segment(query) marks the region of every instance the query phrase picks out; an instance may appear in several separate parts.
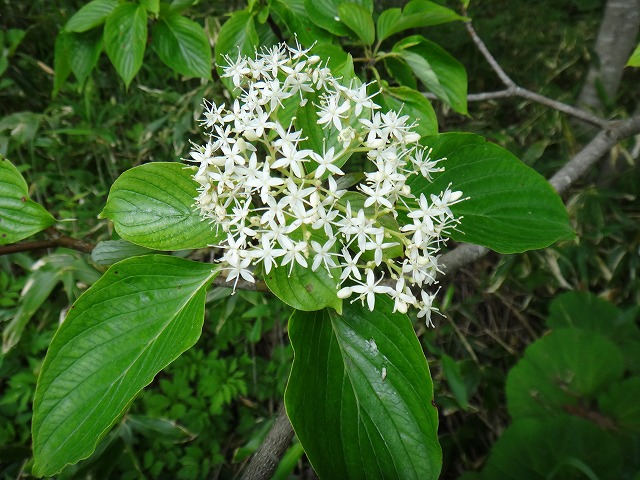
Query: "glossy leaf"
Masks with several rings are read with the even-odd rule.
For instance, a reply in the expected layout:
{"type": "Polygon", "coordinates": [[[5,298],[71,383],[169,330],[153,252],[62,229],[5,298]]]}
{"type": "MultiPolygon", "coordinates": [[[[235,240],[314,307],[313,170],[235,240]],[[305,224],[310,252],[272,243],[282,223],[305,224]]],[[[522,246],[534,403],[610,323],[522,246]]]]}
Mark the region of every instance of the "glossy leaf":
{"type": "Polygon", "coordinates": [[[375,39],[375,28],[372,16],[371,11],[360,5],[353,3],[343,3],[338,6],[338,13],[341,20],[344,24],[352,30],[365,45],[372,45],[375,39]]]}
{"type": "Polygon", "coordinates": [[[382,95],[385,103],[391,109],[401,113],[403,115],[409,115],[409,123],[415,122],[418,124],[412,129],[422,136],[433,135],[438,133],[438,127],[436,114],[430,102],[420,93],[408,87],[390,87],[382,91],[382,95]]]}
{"type": "Polygon", "coordinates": [[[289,30],[291,35],[295,34],[302,45],[306,47],[310,47],[316,42],[322,43],[331,39],[331,35],[323,29],[315,25],[307,15],[304,5],[304,0],[274,0],[271,4],[271,11],[276,13],[283,23],[289,30]]]}
{"type": "MultiPolygon", "coordinates": [[[[235,12],[221,27],[215,47],[215,60],[218,67],[218,71],[221,75],[222,71],[220,67],[228,63],[223,57],[227,55],[234,61],[239,55],[253,56],[255,48],[258,46],[259,40],[255,25],[255,21],[252,13],[243,10],[235,12]]],[[[233,90],[233,85],[229,78],[223,78],[222,81],[229,90],[233,90]]]]}
{"type": "Polygon", "coordinates": [[[514,418],[534,417],[543,418],[562,416],[572,412],[577,415],[587,416],[590,403],[611,384],[621,379],[624,371],[624,362],[622,354],[616,345],[600,335],[586,331],[571,329],[558,329],[528,347],[522,359],[510,372],[507,379],[506,392],[509,411],[514,418]]]}
{"type": "Polygon", "coordinates": [[[559,196],[542,176],[521,162],[509,152],[477,135],[452,133],[424,138],[422,143],[433,148],[431,157],[435,159],[447,157],[440,164],[446,170],[434,177],[434,182],[430,183],[421,177],[412,177],[409,182],[413,194],[418,196],[423,192],[429,199],[429,194],[440,194],[451,182],[453,190],[460,190],[469,199],[453,206],[452,211],[463,218],[459,230],[450,232],[453,239],[485,246],[501,253],[512,253],[546,247],[558,240],[573,238],[574,234],[570,226],[567,212],[559,196]]]}
{"type": "MultiPolygon", "coordinates": [[[[304,267],[296,262],[292,269],[290,264],[272,269],[269,274],[265,275],[265,282],[271,291],[286,304],[298,310],[305,311],[313,311],[320,310],[326,307],[331,307],[338,311],[342,311],[342,300],[337,297],[338,285],[341,272],[340,268],[332,268],[330,272],[321,264],[316,271],[312,271],[313,254],[308,257],[308,267],[304,267]]],[[[316,231],[310,231],[309,242],[313,240],[322,243],[326,242],[326,236],[316,231]]]]}
{"type": "MultiPolygon", "coordinates": [[[[339,6],[346,3],[342,0],[304,0],[304,4],[308,18],[318,26],[336,35],[340,35],[344,36],[349,35],[350,31],[348,27],[343,23],[339,15],[339,6]]],[[[346,2],[364,7],[367,12],[373,12],[373,0],[352,0],[354,1],[346,2]]]]}
{"type": "Polygon", "coordinates": [[[36,476],[53,476],[66,465],[88,457],[141,389],[152,381],[156,374],[194,344],[200,336],[203,322],[206,288],[215,276],[211,266],[168,256],[150,255],[126,260],[110,268],[99,281],[77,300],[51,342],[39,377],[34,400],[33,435],[34,461],[33,471],[36,476]]]}
{"type": "Polygon", "coordinates": [[[198,24],[180,15],[169,15],[161,17],[153,29],[152,46],[163,62],[175,71],[183,75],[211,79],[212,60],[211,55],[211,48],[203,28],[198,24]]]}
{"type": "Polygon", "coordinates": [[[105,50],[117,72],[127,87],[135,76],[142,65],[147,39],[147,11],[142,5],[131,3],[123,3],[116,7],[109,15],[106,20],[104,32],[104,38],[105,50]]]}
{"type": "Polygon", "coordinates": [[[116,8],[118,4],[117,0],[92,0],[75,13],[64,26],[64,31],[69,32],[84,32],[100,25],[105,22],[108,15],[116,8]]]}
{"type": "Polygon", "coordinates": [[[83,84],[97,63],[103,47],[102,32],[98,31],[90,31],[83,33],[72,33],[66,34],[65,49],[70,68],[80,84],[83,84]]]}
{"type": "Polygon", "coordinates": [[[138,245],[152,249],[165,250],[175,250],[203,248],[218,241],[213,231],[210,223],[202,219],[194,204],[198,184],[191,178],[195,168],[188,168],[181,164],[170,162],[154,162],[136,167],[123,173],[112,186],[105,207],[99,217],[112,220],[119,235],[124,239],[138,245]]]}
{"type": "Polygon", "coordinates": [[[41,205],[29,199],[27,183],[14,165],[6,159],[0,155],[0,245],[10,244],[28,237],[52,225],[56,221],[41,205]]]}
{"type": "Polygon", "coordinates": [[[396,33],[409,29],[425,27],[437,25],[454,21],[461,21],[466,19],[453,11],[436,3],[425,0],[413,0],[406,5],[401,13],[399,8],[394,8],[386,10],[381,14],[378,20],[377,29],[378,40],[381,41],[396,33]]]}
{"type": "Polygon", "coordinates": [[[149,12],[157,15],[159,13],[160,9],[160,1],[158,0],[138,0],[141,5],[145,7],[145,9],[149,12]]]}
{"type": "Polygon", "coordinates": [[[289,334],[294,353],[294,361],[285,396],[285,406],[297,436],[317,474],[323,479],[356,478],[396,478],[427,480],[439,478],[442,457],[437,435],[438,414],[433,404],[433,388],[428,366],[410,320],[405,314],[392,313],[393,301],[385,296],[376,296],[376,310],[372,312],[358,302],[345,304],[342,316],[331,309],[312,313],[294,312],[289,323],[289,334]]]}
{"type": "Polygon", "coordinates": [[[417,35],[405,39],[395,44],[393,49],[412,69],[414,73],[427,88],[439,98],[447,103],[456,111],[463,114],[467,114],[467,75],[464,66],[437,44],[428,40],[421,36],[417,35]]]}

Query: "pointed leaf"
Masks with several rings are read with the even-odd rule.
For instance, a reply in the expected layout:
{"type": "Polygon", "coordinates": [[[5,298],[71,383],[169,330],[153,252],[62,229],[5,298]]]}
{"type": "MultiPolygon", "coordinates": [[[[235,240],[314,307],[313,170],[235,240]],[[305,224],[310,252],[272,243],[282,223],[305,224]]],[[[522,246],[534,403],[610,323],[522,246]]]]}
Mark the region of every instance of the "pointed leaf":
{"type": "Polygon", "coordinates": [[[340,35],[344,36],[349,35],[350,31],[339,16],[339,6],[349,3],[364,7],[366,11],[373,12],[373,0],[355,0],[348,2],[344,2],[344,0],[304,0],[304,4],[308,17],[318,26],[336,35],[340,35]]]}
{"type": "Polygon", "coordinates": [[[325,30],[315,25],[308,16],[304,6],[304,0],[274,0],[271,4],[271,11],[275,12],[282,22],[289,30],[291,35],[296,34],[298,39],[303,46],[310,47],[316,42],[322,43],[330,41],[331,35],[325,30]]]}
{"type": "Polygon", "coordinates": [[[394,34],[408,29],[419,28],[437,25],[454,21],[462,21],[467,19],[459,15],[452,10],[427,0],[413,0],[404,7],[401,15],[398,15],[400,9],[391,9],[392,13],[385,15],[389,10],[385,11],[381,16],[386,15],[383,20],[378,22],[378,39],[381,41],[394,34]]]}
{"type": "Polygon", "coordinates": [[[95,66],[101,53],[103,44],[102,39],[102,32],[95,30],[83,33],[71,33],[67,35],[65,49],[71,69],[80,84],[83,85],[86,79],[95,66]]]}
{"type": "Polygon", "coordinates": [[[198,184],[192,178],[194,169],[175,162],[155,162],[136,167],[123,173],[112,186],[105,207],[99,217],[112,220],[118,233],[122,238],[140,246],[160,250],[176,250],[200,248],[217,243],[217,237],[213,231],[209,222],[204,221],[194,205],[198,184]]]}
{"type": "Polygon", "coordinates": [[[406,315],[392,312],[393,301],[385,296],[376,296],[376,310],[372,312],[358,303],[345,303],[342,316],[329,309],[310,314],[295,311],[289,322],[289,334],[295,357],[285,396],[286,409],[295,431],[317,474],[323,479],[360,478],[374,479],[393,478],[428,480],[439,478],[442,457],[437,435],[438,412],[432,404],[433,388],[427,363],[410,321],[406,315]]]}
{"type": "Polygon", "coordinates": [[[35,394],[33,423],[34,475],[50,476],[60,471],[64,466],[88,457],[141,389],[150,383],[156,374],[194,344],[200,336],[204,316],[205,290],[216,274],[208,265],[162,255],[150,255],[126,260],[110,268],[100,280],[77,300],[53,339],[42,367],[35,394]]]}
{"type": "Polygon", "coordinates": [[[638,44],[628,61],[626,65],[627,66],[636,67],[640,67],[640,44],[638,44]]]}
{"type": "Polygon", "coordinates": [[[11,162],[0,155],[0,246],[13,243],[28,237],[52,225],[56,221],[41,205],[29,199],[27,183],[17,169],[11,162]]]}
{"type": "Polygon", "coordinates": [[[149,254],[150,253],[156,253],[155,251],[132,243],[125,240],[111,240],[107,241],[102,241],[98,243],[91,253],[91,260],[97,265],[108,266],[131,257],[149,254]]]}
{"type": "Polygon", "coordinates": [[[343,3],[338,6],[338,13],[341,20],[344,24],[352,30],[365,45],[372,45],[375,39],[375,29],[372,16],[371,11],[360,5],[352,3],[343,3]]]}
{"type": "Polygon", "coordinates": [[[446,171],[435,176],[432,184],[423,178],[412,177],[409,181],[413,194],[418,196],[423,192],[429,199],[429,194],[440,194],[451,182],[453,190],[460,190],[468,199],[451,207],[454,214],[464,217],[458,231],[450,232],[453,239],[485,246],[499,253],[513,253],[546,247],[558,240],[573,238],[574,234],[570,226],[567,212],[559,196],[544,178],[532,169],[526,166],[509,152],[477,135],[452,133],[423,138],[422,143],[433,148],[432,159],[445,158],[440,164],[446,171]]]}
{"type": "Polygon", "coordinates": [[[62,31],[56,36],[56,39],[54,49],[54,83],[52,92],[52,96],[56,96],[60,89],[71,73],[71,68],[67,52],[67,40],[68,34],[62,31]]]}
{"type": "Polygon", "coordinates": [[[211,48],[203,28],[198,24],[180,15],[175,14],[161,17],[154,28],[152,38],[152,46],[163,62],[175,71],[183,75],[211,79],[212,60],[211,55],[211,48]]]}
{"type": "Polygon", "coordinates": [[[105,50],[117,72],[127,87],[142,65],[147,39],[147,13],[145,8],[141,5],[130,3],[123,3],[114,9],[107,18],[104,31],[105,50]]]}
{"type": "Polygon", "coordinates": [[[437,44],[428,40],[421,36],[411,36],[397,43],[393,46],[393,51],[398,53],[412,69],[414,73],[428,89],[458,112],[467,115],[467,75],[464,66],[437,44]]]}
{"type": "Polygon", "coordinates": [[[108,15],[116,8],[118,4],[117,0],[93,0],[85,5],[77,12],[73,15],[65,25],[63,30],[67,32],[85,32],[104,23],[108,15]]]}
{"type": "Polygon", "coordinates": [[[396,24],[402,17],[402,11],[398,8],[392,8],[383,11],[378,18],[377,23],[377,33],[378,41],[380,42],[390,36],[392,31],[396,24]]]}
{"type": "Polygon", "coordinates": [[[413,130],[423,136],[432,135],[437,134],[438,130],[437,117],[430,102],[420,93],[408,87],[392,87],[383,90],[382,95],[386,104],[389,108],[401,113],[410,117],[410,122],[418,122],[413,130]]]}

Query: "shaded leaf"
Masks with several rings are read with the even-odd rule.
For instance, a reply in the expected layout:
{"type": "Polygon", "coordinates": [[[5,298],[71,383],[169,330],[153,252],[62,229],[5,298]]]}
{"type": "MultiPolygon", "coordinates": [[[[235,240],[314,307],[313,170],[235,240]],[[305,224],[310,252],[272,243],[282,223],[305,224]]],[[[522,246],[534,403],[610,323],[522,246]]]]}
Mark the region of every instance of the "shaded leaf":
{"type": "Polygon", "coordinates": [[[104,38],[105,50],[117,72],[127,87],[135,76],[142,65],[147,39],[147,11],[142,5],[131,3],[123,3],[116,7],[109,15],[106,20],[104,32],[104,38]]]}
{"type": "Polygon", "coordinates": [[[117,0],[93,0],[85,5],[77,12],[73,15],[65,25],[63,30],[67,32],[84,32],[100,25],[105,22],[108,15],[116,8],[118,4],[117,0]]]}
{"type": "MultiPolygon", "coordinates": [[[[253,14],[245,10],[235,12],[221,27],[215,47],[215,60],[218,67],[218,73],[222,74],[221,66],[228,64],[223,57],[228,55],[232,61],[235,61],[239,55],[252,56],[259,42],[253,14]]],[[[229,78],[222,78],[222,81],[229,90],[233,90],[233,84],[229,78]]]]}
{"type": "Polygon", "coordinates": [[[348,3],[358,5],[364,7],[366,11],[373,12],[373,0],[356,0],[348,2],[341,0],[304,0],[304,4],[308,18],[318,26],[336,35],[340,35],[344,36],[349,35],[350,31],[348,27],[343,23],[339,15],[339,6],[348,3]]]}
{"type": "Polygon", "coordinates": [[[365,45],[372,45],[375,39],[375,28],[372,16],[371,11],[360,5],[353,3],[343,3],[338,6],[338,12],[340,19],[348,28],[352,30],[365,45]]]}
{"type": "Polygon", "coordinates": [[[436,114],[430,102],[420,93],[408,87],[391,87],[383,90],[382,95],[385,103],[391,109],[401,113],[403,115],[409,115],[409,124],[413,122],[417,122],[417,124],[412,130],[423,136],[438,134],[438,127],[436,114]]]}

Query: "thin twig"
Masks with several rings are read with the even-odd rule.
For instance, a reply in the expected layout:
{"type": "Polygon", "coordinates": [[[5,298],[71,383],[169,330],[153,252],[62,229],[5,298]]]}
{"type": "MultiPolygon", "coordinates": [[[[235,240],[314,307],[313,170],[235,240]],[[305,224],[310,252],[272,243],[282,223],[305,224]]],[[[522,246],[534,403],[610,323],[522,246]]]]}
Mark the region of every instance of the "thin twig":
{"type": "Polygon", "coordinates": [[[53,227],[49,227],[44,232],[51,238],[48,240],[20,243],[8,245],[0,247],[0,256],[15,253],[24,252],[57,247],[65,247],[85,253],[91,253],[96,244],[89,243],[82,240],[76,239],[63,234],[53,227]]]}
{"type": "MultiPolygon", "coordinates": [[[[472,94],[468,95],[468,101],[484,101],[497,98],[517,97],[524,98],[562,112],[577,118],[585,122],[599,127],[603,129],[607,128],[609,121],[587,111],[550,98],[519,86],[510,78],[502,68],[488,49],[483,41],[476,32],[471,22],[467,21],[465,26],[473,41],[493,70],[507,88],[501,91],[472,94]]],[[[428,98],[434,98],[433,94],[423,94],[428,98]]]]}

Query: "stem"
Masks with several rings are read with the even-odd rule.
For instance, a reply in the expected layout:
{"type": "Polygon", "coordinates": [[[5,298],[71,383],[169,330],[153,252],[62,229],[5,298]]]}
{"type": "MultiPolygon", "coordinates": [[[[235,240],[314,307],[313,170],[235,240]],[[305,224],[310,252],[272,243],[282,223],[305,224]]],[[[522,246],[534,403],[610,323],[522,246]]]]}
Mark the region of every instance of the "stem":
{"type": "Polygon", "coordinates": [[[63,234],[53,227],[49,227],[45,231],[51,238],[47,240],[14,244],[0,247],[0,256],[14,253],[31,251],[49,248],[60,247],[65,247],[85,253],[91,253],[96,245],[84,241],[67,236],[63,234]]]}

